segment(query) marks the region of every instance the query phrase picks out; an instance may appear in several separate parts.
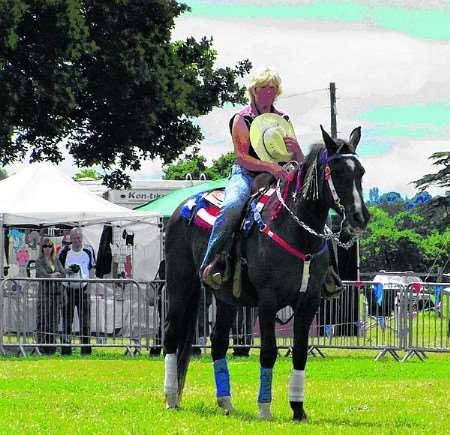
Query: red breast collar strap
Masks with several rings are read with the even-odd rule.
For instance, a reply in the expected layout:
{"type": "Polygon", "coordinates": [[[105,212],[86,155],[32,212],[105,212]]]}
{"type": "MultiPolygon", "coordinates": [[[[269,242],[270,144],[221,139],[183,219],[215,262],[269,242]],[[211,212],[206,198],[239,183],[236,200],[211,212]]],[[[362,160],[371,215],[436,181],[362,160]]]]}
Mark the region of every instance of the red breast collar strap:
{"type": "Polygon", "coordinates": [[[310,261],[311,259],[311,254],[305,254],[300,251],[297,250],[289,245],[288,243],[275,233],[274,234],[266,224],[263,229],[261,231],[269,237],[276,243],[285,250],[298,258],[302,261],[310,261]]]}

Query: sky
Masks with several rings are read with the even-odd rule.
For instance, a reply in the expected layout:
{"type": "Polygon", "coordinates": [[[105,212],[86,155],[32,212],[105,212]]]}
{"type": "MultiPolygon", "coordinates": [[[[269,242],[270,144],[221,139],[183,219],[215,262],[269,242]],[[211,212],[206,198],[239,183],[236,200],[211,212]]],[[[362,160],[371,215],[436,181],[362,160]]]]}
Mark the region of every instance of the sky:
{"type": "MultiPolygon", "coordinates": [[[[383,192],[397,191],[410,197],[416,192],[411,182],[427,173],[436,171],[428,157],[436,151],[450,151],[450,1],[381,0],[377,1],[358,0],[184,0],[192,10],[178,19],[173,30],[173,39],[212,37],[218,54],[217,66],[231,66],[247,57],[255,68],[270,67],[278,71],[282,79],[283,92],[275,105],[290,116],[302,147],[306,153],[310,144],[320,140],[320,123],[329,129],[330,123],[329,82],[336,82],[338,137],[347,138],[353,127],[362,126],[362,137],[358,151],[365,169],[364,186],[366,196],[370,188],[377,187],[383,192]]],[[[229,106],[215,110],[197,120],[205,137],[200,150],[210,161],[233,149],[228,129],[228,119],[241,108],[229,106]]],[[[131,175],[136,179],[161,177],[161,163],[157,160],[144,162],[141,170],[131,175]]],[[[444,189],[430,189],[431,194],[444,194],[444,189]]],[[[72,171],[71,162],[67,161],[62,167],[72,171]]]]}

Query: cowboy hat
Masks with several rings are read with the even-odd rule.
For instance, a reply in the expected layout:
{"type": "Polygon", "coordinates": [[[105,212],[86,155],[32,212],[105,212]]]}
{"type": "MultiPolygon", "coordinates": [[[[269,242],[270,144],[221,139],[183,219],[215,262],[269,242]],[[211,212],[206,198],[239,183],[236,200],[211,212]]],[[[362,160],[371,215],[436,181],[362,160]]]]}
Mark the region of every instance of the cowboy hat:
{"type": "Polygon", "coordinates": [[[250,129],[250,142],[257,155],[261,160],[271,162],[287,162],[291,160],[293,155],[287,151],[286,146],[284,141],[284,137],[289,136],[295,138],[295,133],[290,122],[284,118],[274,113],[265,113],[258,116],[252,121],[250,129]]]}

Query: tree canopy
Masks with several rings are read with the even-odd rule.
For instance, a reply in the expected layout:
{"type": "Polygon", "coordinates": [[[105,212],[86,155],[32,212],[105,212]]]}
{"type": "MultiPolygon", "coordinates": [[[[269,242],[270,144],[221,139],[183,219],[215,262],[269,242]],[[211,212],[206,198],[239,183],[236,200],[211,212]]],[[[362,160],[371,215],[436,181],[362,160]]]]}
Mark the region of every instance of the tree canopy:
{"type": "Polygon", "coordinates": [[[250,71],[251,63],[246,59],[231,67],[215,68],[216,53],[211,39],[170,41],[174,20],[190,8],[174,0],[55,0],[44,2],[29,0],[6,0],[0,2],[0,161],[5,164],[24,158],[30,152],[32,161],[48,160],[56,163],[64,159],[59,144],[64,143],[78,166],[83,167],[99,164],[107,171],[106,183],[119,188],[130,181],[124,174],[125,169],[139,170],[141,159],[159,157],[168,165],[187,148],[200,142],[203,133],[193,119],[227,103],[243,103],[245,90],[236,81],[250,71]]]}
{"type": "Polygon", "coordinates": [[[371,218],[366,233],[361,240],[361,265],[364,272],[371,272],[383,269],[393,271],[413,270],[417,272],[426,272],[433,266],[441,267],[447,264],[450,248],[450,229],[448,225],[448,212],[443,208],[431,207],[432,201],[421,202],[422,194],[418,194],[411,200],[399,200],[373,203],[369,207],[371,218]],[[410,204],[416,204],[411,209],[410,204]]]}
{"type": "Polygon", "coordinates": [[[103,178],[101,174],[97,172],[94,168],[83,168],[73,176],[73,180],[77,181],[84,178],[90,178],[95,180],[99,180],[103,178]]]}
{"type": "Polygon", "coordinates": [[[212,165],[208,167],[206,157],[200,154],[200,148],[196,146],[189,152],[185,153],[183,157],[173,164],[168,165],[163,168],[163,178],[169,180],[184,180],[189,175],[194,179],[198,179],[202,176],[209,180],[214,180],[224,178],[230,174],[232,166],[235,160],[235,155],[233,151],[222,155],[217,159],[213,160],[212,165]]]}
{"type": "Polygon", "coordinates": [[[425,175],[421,178],[414,181],[415,186],[421,190],[424,190],[433,185],[440,187],[450,187],[450,151],[446,152],[437,152],[433,154],[428,158],[434,160],[433,165],[440,166],[444,167],[435,173],[425,175]]]}

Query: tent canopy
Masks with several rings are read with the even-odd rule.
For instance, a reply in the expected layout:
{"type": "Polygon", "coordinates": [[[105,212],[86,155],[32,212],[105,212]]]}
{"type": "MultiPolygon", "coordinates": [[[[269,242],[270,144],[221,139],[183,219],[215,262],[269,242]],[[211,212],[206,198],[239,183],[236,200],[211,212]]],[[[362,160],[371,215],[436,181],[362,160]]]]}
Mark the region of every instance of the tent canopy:
{"type": "Polygon", "coordinates": [[[0,182],[0,213],[3,218],[3,225],[13,226],[26,225],[35,225],[39,226],[56,224],[85,225],[108,222],[135,222],[155,220],[159,213],[139,213],[112,203],[92,193],[68,177],[55,167],[48,163],[30,164],[30,166],[0,182]]]}
{"type": "Polygon", "coordinates": [[[172,214],[181,203],[192,195],[214,189],[225,187],[227,180],[225,177],[224,179],[214,180],[186,188],[175,190],[164,196],[151,201],[135,209],[138,212],[154,212],[166,217],[170,217],[172,214]]]}

